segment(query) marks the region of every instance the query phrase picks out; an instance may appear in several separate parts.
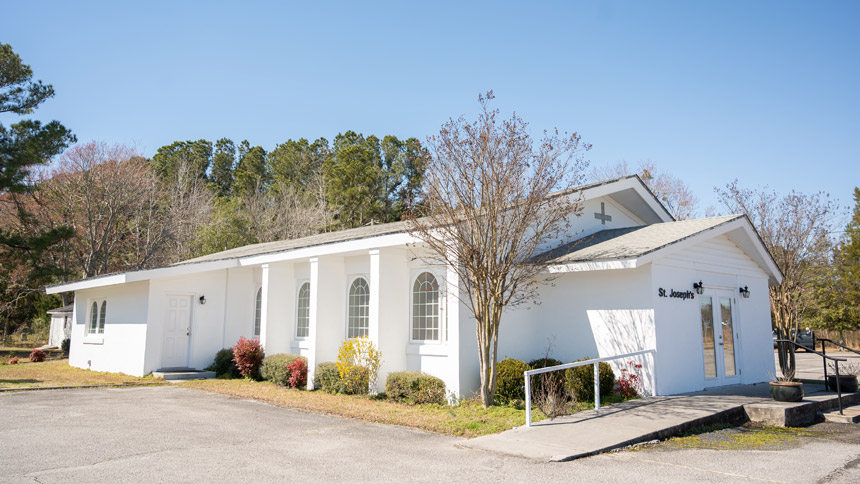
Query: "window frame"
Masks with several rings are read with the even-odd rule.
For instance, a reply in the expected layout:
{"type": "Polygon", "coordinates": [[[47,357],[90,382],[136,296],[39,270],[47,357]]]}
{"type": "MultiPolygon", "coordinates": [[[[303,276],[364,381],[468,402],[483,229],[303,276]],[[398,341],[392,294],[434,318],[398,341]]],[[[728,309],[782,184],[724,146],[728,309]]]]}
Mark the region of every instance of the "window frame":
{"type": "Polygon", "coordinates": [[[106,323],[106,305],[107,301],[105,297],[92,297],[87,300],[88,305],[85,336],[103,336],[105,331],[106,323]],[[93,306],[95,306],[95,311],[93,311],[93,306]]]}
{"type": "Polygon", "coordinates": [[[300,280],[297,285],[295,309],[295,333],[294,335],[296,340],[305,340],[310,338],[310,280],[300,280]],[[299,336],[299,317],[301,293],[306,284],[308,288],[307,327],[307,335],[303,336],[299,336]]]}
{"type": "Polygon", "coordinates": [[[364,274],[357,274],[349,277],[346,289],[346,296],[345,339],[348,339],[365,336],[369,337],[370,333],[370,322],[369,318],[370,314],[370,292],[371,284],[369,276],[364,274]],[[363,279],[367,287],[367,313],[366,317],[367,323],[367,331],[366,335],[354,336],[350,336],[350,317],[351,303],[350,298],[353,285],[359,279],[363,279]]]}
{"type": "Polygon", "coordinates": [[[262,285],[260,285],[254,293],[253,300],[252,333],[253,338],[257,339],[261,339],[262,307],[262,285]],[[259,325],[259,331],[257,330],[259,325]]]}
{"type": "Polygon", "coordinates": [[[447,287],[445,279],[439,272],[426,267],[412,269],[410,276],[410,283],[408,288],[409,294],[409,317],[408,319],[409,343],[416,345],[444,345],[448,343],[447,306],[447,287]],[[414,322],[414,286],[420,276],[425,273],[428,273],[434,277],[438,286],[438,338],[434,340],[417,340],[413,338],[414,322]]]}

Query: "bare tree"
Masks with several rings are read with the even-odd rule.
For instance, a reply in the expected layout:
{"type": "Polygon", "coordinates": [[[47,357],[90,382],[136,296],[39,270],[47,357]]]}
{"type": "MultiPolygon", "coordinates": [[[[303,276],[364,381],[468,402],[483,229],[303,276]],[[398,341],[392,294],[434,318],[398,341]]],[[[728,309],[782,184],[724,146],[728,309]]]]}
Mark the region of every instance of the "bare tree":
{"type": "Polygon", "coordinates": [[[54,169],[44,175],[36,201],[41,207],[39,219],[43,225],[66,225],[74,228],[75,237],[60,244],[58,248],[63,267],[89,277],[119,270],[148,268],[160,261],[159,255],[170,235],[170,228],[163,219],[168,208],[162,201],[159,182],[145,160],[129,147],[96,142],[73,146],[60,157],[54,169]]]}
{"type": "Polygon", "coordinates": [[[581,209],[578,195],[564,192],[581,183],[582,154],[591,147],[582,143],[578,134],[545,133],[537,146],[529,135],[526,123],[514,114],[509,120],[497,121],[498,111],[488,108],[494,94],[490,92],[478,97],[483,111],[476,121],[451,120],[441,127],[439,134],[427,139],[431,156],[425,175],[423,201],[420,205],[413,203],[407,218],[410,233],[420,239],[429,251],[428,262],[445,264],[457,274],[459,290],[455,295],[466,305],[475,318],[481,381],[481,398],[485,407],[493,404],[496,386],[498,337],[503,311],[535,299],[543,266],[537,258],[548,242],[566,237],[572,219],[581,209]]]}
{"type": "Polygon", "coordinates": [[[722,205],[731,212],[746,214],[749,218],[783,274],[782,284],[770,288],[770,301],[773,323],[783,339],[789,337],[791,329],[798,330],[801,316],[808,309],[813,300],[812,296],[817,267],[827,263],[831,245],[828,235],[833,232],[834,216],[837,208],[827,194],[820,192],[809,195],[793,191],[787,195],[782,196],[766,188],[754,189],[740,188],[736,179],[727,185],[725,189],[714,188],[722,205]]]}
{"type": "Polygon", "coordinates": [[[677,221],[693,218],[698,210],[698,200],[688,185],[681,179],[669,173],[659,170],[653,161],[641,161],[635,171],[625,160],[613,166],[592,167],[590,178],[594,181],[598,181],[637,174],[677,221]]]}

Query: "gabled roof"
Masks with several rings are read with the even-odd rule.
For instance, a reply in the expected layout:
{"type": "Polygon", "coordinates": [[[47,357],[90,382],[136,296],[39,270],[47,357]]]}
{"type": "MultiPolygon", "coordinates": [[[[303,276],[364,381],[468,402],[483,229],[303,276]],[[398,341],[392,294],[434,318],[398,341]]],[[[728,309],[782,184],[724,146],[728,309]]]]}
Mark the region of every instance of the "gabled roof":
{"type": "MultiPolygon", "coordinates": [[[[177,275],[181,272],[190,273],[283,260],[297,254],[324,248],[334,250],[338,248],[337,244],[366,239],[376,241],[377,237],[402,235],[406,237],[408,230],[408,222],[403,221],[367,226],[287,240],[247,245],[179,262],[166,267],[103,275],[78,281],[50,286],[45,289],[50,294],[102,286],[112,285],[177,275]]],[[[549,196],[574,196],[579,194],[584,200],[604,196],[612,197],[646,223],[663,222],[674,220],[671,215],[636,174],[584,185],[549,196]]]]}
{"type": "Polygon", "coordinates": [[[614,229],[603,230],[551,250],[538,257],[551,263],[561,264],[575,262],[637,258],[727,222],[742,218],[742,214],[702,219],[696,219],[614,229]]]}
{"type": "MultiPolygon", "coordinates": [[[[403,233],[408,232],[408,222],[400,221],[319,234],[301,238],[248,245],[191,259],[173,264],[178,265],[263,255],[335,243],[368,238],[383,235],[403,233]]],[[[605,194],[616,194],[617,198],[629,197],[634,190],[639,190],[639,194],[647,206],[648,213],[642,213],[641,218],[648,220],[673,220],[672,216],[658,200],[637,175],[632,175],[580,186],[550,195],[555,196],[573,195],[579,192],[596,191],[605,187],[609,192],[605,194]],[[613,190],[612,185],[622,185],[621,189],[613,190]]],[[[593,197],[602,196],[606,193],[596,193],[593,197]]]]}
{"type": "Polygon", "coordinates": [[[603,230],[548,251],[536,257],[550,266],[551,272],[562,272],[605,269],[634,268],[646,264],[670,251],[717,236],[725,234],[747,254],[767,274],[771,284],[776,285],[782,282],[782,274],[771,255],[745,215],[730,215],[703,219],[686,220],[623,228],[603,230]]]}
{"type": "Polygon", "coordinates": [[[49,314],[70,314],[73,312],[74,304],[71,304],[53,309],[46,311],[49,314]]]}

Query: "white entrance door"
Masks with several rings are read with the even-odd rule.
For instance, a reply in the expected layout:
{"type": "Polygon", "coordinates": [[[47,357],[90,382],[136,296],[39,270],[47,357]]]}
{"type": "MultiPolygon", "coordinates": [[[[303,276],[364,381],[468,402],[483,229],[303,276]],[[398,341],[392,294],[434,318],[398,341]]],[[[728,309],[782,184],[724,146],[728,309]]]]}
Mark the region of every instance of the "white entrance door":
{"type": "Polygon", "coordinates": [[[168,295],[168,305],[165,317],[162,368],[183,368],[188,366],[188,350],[190,335],[190,296],[168,295]]]}
{"type": "Polygon", "coordinates": [[[738,366],[737,343],[739,335],[738,325],[735,308],[736,301],[729,292],[722,293],[715,291],[699,296],[702,336],[702,346],[704,358],[704,373],[706,386],[714,386],[738,383],[740,370],[738,366]]]}

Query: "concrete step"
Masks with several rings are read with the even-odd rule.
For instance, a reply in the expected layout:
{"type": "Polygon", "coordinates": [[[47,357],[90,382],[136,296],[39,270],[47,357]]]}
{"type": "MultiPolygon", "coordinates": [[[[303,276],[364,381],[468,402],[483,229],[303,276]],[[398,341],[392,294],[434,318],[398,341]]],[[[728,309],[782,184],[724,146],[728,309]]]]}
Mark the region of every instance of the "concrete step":
{"type": "MultiPolygon", "coordinates": [[[[820,413],[828,413],[835,408],[838,416],[838,398],[836,393],[823,391],[823,386],[804,384],[805,395],[803,401],[794,403],[778,402],[768,399],[758,402],[743,405],[749,421],[766,425],[786,427],[798,427],[812,424],[820,413]]],[[[855,405],[860,404],[860,393],[843,393],[842,398],[843,406],[855,405]]]]}
{"type": "Polygon", "coordinates": [[[838,408],[828,411],[823,414],[826,422],[843,423],[851,424],[860,422],[860,406],[854,404],[854,406],[843,407],[843,414],[840,414],[838,408]]]}
{"type": "Polygon", "coordinates": [[[210,379],[215,378],[216,376],[215,372],[207,371],[194,370],[188,369],[190,370],[160,370],[152,372],[152,377],[161,378],[167,381],[180,381],[187,380],[210,379]]]}

